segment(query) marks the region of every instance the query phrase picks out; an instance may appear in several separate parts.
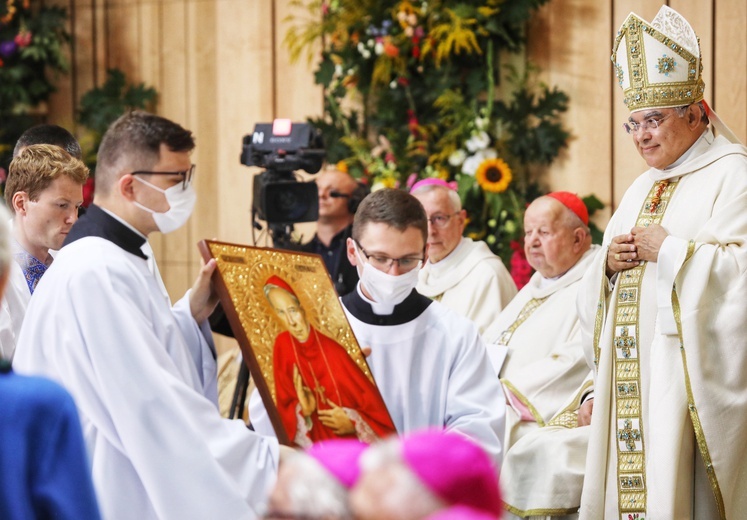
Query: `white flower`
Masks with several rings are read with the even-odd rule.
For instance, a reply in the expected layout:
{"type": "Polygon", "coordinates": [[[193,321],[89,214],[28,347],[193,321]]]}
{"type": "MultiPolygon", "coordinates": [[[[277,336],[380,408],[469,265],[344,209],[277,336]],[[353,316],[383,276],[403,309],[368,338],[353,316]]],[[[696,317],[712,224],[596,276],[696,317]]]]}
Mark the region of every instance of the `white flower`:
{"type": "Polygon", "coordinates": [[[458,149],[449,155],[448,161],[450,165],[456,167],[461,165],[465,161],[466,157],[466,152],[462,149],[458,149]]]}
{"type": "Polygon", "coordinates": [[[483,131],[487,129],[489,125],[489,119],[487,118],[481,117],[477,117],[474,122],[475,126],[478,131],[483,131]]]}
{"type": "Polygon", "coordinates": [[[338,64],[335,66],[334,76],[337,77],[341,76],[343,73],[343,69],[342,65],[338,64]]]}
{"type": "Polygon", "coordinates": [[[484,160],[496,158],[497,154],[496,150],[489,148],[488,149],[480,150],[473,155],[467,158],[462,165],[462,172],[473,177],[477,169],[484,160]]]}
{"type": "Polygon", "coordinates": [[[383,53],[384,49],[384,44],[381,42],[377,42],[374,48],[376,55],[380,55],[383,53]]]}
{"type": "Polygon", "coordinates": [[[380,190],[386,188],[386,186],[383,182],[379,181],[377,181],[372,184],[371,188],[371,192],[379,191],[380,190]]]}
{"type": "Polygon", "coordinates": [[[466,142],[465,145],[469,152],[474,153],[480,150],[487,148],[490,143],[490,138],[488,134],[484,131],[479,131],[471,136],[466,142]]]}
{"type": "Polygon", "coordinates": [[[366,51],[366,47],[364,43],[363,42],[359,42],[357,45],[357,50],[362,54],[366,51]]]}
{"type": "Polygon", "coordinates": [[[389,85],[392,90],[397,88],[397,82],[396,80],[392,80],[389,85]]]}

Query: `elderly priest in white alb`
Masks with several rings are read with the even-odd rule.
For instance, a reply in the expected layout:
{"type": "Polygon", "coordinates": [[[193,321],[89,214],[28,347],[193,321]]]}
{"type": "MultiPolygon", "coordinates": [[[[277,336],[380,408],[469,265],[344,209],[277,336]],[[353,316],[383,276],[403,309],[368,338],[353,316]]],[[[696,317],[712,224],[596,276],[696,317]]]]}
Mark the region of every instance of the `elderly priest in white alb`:
{"type": "Polygon", "coordinates": [[[18,344],[14,363],[19,372],[41,374],[62,383],[73,396],[80,413],[95,488],[104,518],[171,519],[250,519],[258,517],[268,487],[274,482],[279,454],[277,442],[249,431],[242,422],[222,419],[217,409],[216,366],[206,319],[218,301],[209,284],[216,263],[212,262],[203,267],[193,288],[172,309],[141,248],[152,231],[171,232],[187,222],[195,202],[190,155],[195,143],[190,132],[170,121],[141,111],[123,115],[107,130],[99,150],[95,204],[79,219],[30,302],[18,344]]]}
{"type": "Polygon", "coordinates": [[[428,217],[428,259],[419,273],[417,288],[419,293],[437,301],[473,321],[481,333],[494,321],[500,312],[516,294],[517,288],[510,274],[499,257],[491,251],[485,242],[473,240],[462,236],[466,220],[466,212],[461,206],[461,201],[454,187],[441,179],[428,178],[415,183],[410,193],[422,203],[428,217]]]}
{"type": "Polygon", "coordinates": [[[630,113],[626,127],[635,146],[650,168],[629,187],[605,232],[604,245],[608,254],[599,257],[584,279],[579,306],[586,346],[596,366],[590,437],[580,515],[582,519],[618,518],[687,519],[744,518],[747,506],[747,315],[747,147],[729,142],[733,138],[705,103],[698,38],[688,21],[665,5],[650,24],[631,12],[620,28],[613,50],[614,67],[630,113]],[[720,135],[714,138],[711,123],[720,135]]]}
{"type": "Polygon", "coordinates": [[[579,507],[588,428],[577,428],[576,412],[591,384],[589,368],[584,355],[575,303],[582,278],[600,247],[591,245],[588,223],[588,212],[582,200],[570,192],[554,192],[537,199],[527,208],[524,219],[526,257],[536,272],[484,335],[493,359],[499,359],[495,351],[507,351],[505,363],[498,368],[509,405],[504,440],[506,451],[501,476],[501,486],[509,516],[557,515],[575,513],[579,507]]]}

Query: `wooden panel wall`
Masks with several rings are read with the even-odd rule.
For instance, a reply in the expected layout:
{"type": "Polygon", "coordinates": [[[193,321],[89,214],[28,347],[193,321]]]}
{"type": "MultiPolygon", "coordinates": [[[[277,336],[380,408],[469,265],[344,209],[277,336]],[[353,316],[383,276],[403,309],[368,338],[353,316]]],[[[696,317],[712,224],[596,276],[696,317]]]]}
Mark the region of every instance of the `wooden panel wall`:
{"type": "MultiPolygon", "coordinates": [[[[198,208],[188,227],[172,234],[152,239],[171,296],[180,297],[193,280],[200,265],[195,243],[204,237],[247,243],[252,239],[250,218],[252,170],[239,164],[241,139],[258,122],[269,122],[275,117],[289,117],[296,120],[321,113],[322,96],[305,61],[291,65],[281,41],[285,32],[283,21],[289,11],[289,0],[46,0],[67,8],[71,15],[70,29],[74,39],[71,51],[72,74],[61,79],[60,88],[50,104],[49,120],[73,129],[75,105],[85,91],[103,82],[108,66],[123,69],[131,80],[144,81],[159,91],[158,112],[195,131],[198,146],[193,158],[197,166],[198,208]]],[[[569,93],[572,103],[565,120],[573,135],[568,151],[549,169],[550,187],[598,195],[609,207],[599,220],[602,225],[628,185],[645,167],[621,125],[627,118],[609,58],[616,31],[631,10],[650,21],[662,3],[645,0],[553,0],[543,7],[529,26],[530,44],[526,54],[542,67],[542,80],[569,93]]],[[[742,140],[747,142],[747,7],[745,0],[669,0],[669,5],[687,16],[702,41],[707,100],[742,140]]]]}

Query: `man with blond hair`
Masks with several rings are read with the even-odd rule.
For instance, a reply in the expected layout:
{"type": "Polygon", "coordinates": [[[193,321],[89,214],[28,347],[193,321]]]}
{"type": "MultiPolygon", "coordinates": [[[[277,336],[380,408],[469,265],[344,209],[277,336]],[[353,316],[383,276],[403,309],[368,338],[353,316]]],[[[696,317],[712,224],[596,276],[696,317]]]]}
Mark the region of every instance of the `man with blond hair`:
{"type": "Polygon", "coordinates": [[[3,357],[12,358],[20,328],[30,299],[39,281],[53,260],[52,251],[58,250],[78,217],[78,209],[83,202],[82,187],[88,177],[88,168],[79,160],[57,146],[45,144],[36,144],[23,147],[10,165],[4,194],[6,203],[13,213],[12,230],[13,263],[11,267],[9,283],[0,308],[0,353],[3,357]]]}

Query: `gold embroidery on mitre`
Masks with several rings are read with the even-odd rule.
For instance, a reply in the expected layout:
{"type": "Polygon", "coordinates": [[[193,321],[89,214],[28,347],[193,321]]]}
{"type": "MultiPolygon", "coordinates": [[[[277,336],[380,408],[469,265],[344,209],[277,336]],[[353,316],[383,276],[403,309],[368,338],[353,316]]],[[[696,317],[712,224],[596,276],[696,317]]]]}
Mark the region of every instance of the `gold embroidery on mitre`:
{"type": "MultiPolygon", "coordinates": [[[[612,346],[614,350],[615,368],[614,392],[617,457],[618,507],[622,518],[634,517],[644,518],[646,513],[645,450],[643,422],[641,412],[639,336],[640,299],[643,276],[647,263],[642,261],[638,266],[618,273],[614,315],[612,346]]],[[[666,180],[655,182],[643,203],[635,225],[643,228],[652,224],[660,224],[678,181],[666,180]]]]}
{"type": "MultiPolygon", "coordinates": [[[[664,6],[651,25],[632,12],[621,26],[614,43],[611,59],[619,85],[623,90],[625,104],[631,112],[648,108],[662,108],[688,105],[702,100],[705,88],[703,79],[699,40],[686,20],[670,8],[664,6]],[[677,34],[666,34],[654,26],[660,17],[676,21],[677,25],[685,28],[677,34]]],[[[665,26],[671,30],[672,24],[665,26]]]]}

